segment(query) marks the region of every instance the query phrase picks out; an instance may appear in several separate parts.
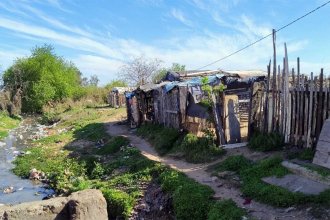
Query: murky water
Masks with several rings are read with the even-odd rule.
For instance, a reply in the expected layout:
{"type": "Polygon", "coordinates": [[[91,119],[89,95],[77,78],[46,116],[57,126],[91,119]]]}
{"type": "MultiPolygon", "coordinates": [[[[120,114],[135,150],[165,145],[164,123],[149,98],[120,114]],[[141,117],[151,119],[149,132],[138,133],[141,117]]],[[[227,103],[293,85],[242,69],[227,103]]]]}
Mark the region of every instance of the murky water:
{"type": "Polygon", "coordinates": [[[15,175],[11,170],[15,166],[11,163],[19,153],[21,151],[27,147],[29,143],[31,137],[40,130],[36,124],[33,120],[25,120],[19,127],[11,131],[8,137],[0,142],[0,204],[16,204],[24,202],[41,200],[46,196],[54,193],[53,190],[47,189],[39,182],[35,182],[27,179],[23,179],[15,175]],[[13,187],[14,192],[10,193],[4,193],[4,190],[9,187],[13,187]]]}

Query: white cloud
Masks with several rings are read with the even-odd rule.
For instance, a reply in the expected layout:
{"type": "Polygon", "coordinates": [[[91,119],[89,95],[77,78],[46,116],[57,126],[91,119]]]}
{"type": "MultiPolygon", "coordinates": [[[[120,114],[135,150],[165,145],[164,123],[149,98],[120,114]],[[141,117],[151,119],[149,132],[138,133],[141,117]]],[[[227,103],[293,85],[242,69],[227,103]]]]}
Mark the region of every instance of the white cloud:
{"type": "Polygon", "coordinates": [[[187,19],[185,14],[179,9],[175,8],[173,8],[170,13],[171,13],[172,17],[173,17],[187,26],[191,26],[189,27],[193,26],[193,22],[191,20],[187,19]]]}

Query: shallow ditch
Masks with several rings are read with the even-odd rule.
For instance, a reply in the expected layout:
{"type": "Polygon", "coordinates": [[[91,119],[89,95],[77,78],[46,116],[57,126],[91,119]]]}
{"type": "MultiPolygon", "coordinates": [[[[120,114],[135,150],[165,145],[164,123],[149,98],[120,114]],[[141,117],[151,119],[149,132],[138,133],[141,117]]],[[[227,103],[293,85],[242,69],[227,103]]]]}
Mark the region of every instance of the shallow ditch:
{"type": "Polygon", "coordinates": [[[28,179],[23,179],[15,175],[12,171],[12,169],[14,166],[12,163],[15,158],[23,152],[29,145],[33,138],[42,136],[44,131],[43,126],[37,124],[36,120],[31,118],[23,121],[18,128],[14,129],[10,132],[8,137],[0,141],[0,205],[7,204],[17,204],[25,202],[42,200],[44,198],[54,193],[54,191],[50,189],[45,185],[37,181],[32,181],[28,179]]]}

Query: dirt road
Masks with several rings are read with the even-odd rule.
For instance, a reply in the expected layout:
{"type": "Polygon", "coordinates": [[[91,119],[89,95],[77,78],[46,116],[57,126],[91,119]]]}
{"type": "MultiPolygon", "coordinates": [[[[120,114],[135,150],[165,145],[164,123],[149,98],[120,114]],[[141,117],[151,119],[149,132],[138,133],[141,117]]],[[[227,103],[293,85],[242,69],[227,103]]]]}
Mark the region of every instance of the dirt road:
{"type": "Polygon", "coordinates": [[[132,132],[124,125],[118,125],[115,120],[108,123],[107,124],[108,133],[113,136],[117,136],[119,135],[127,137],[130,141],[132,145],[140,149],[141,153],[149,159],[155,161],[160,162],[186,174],[186,175],[200,183],[211,187],[215,193],[214,198],[219,199],[232,199],[239,206],[246,209],[250,215],[258,219],[272,220],[277,219],[285,220],[292,219],[297,219],[301,220],[306,219],[313,219],[306,210],[297,210],[295,209],[288,211],[288,209],[276,208],[257,202],[253,200],[249,205],[243,205],[245,199],[241,196],[241,192],[237,188],[229,187],[222,183],[221,179],[212,178],[206,170],[208,166],[217,162],[222,161],[220,160],[206,164],[193,164],[180,160],[165,156],[163,157],[159,156],[152,146],[145,140],[139,137],[132,132]]]}

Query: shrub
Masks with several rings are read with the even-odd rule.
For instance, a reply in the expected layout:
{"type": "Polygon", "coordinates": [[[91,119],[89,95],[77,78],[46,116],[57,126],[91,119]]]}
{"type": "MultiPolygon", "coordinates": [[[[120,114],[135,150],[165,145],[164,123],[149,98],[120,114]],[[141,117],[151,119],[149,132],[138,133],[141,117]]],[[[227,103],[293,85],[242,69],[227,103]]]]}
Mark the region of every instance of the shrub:
{"type": "Polygon", "coordinates": [[[177,139],[179,138],[180,134],[176,129],[164,127],[160,125],[154,124],[147,124],[140,126],[137,131],[137,134],[148,139],[155,147],[155,148],[160,155],[163,155],[170,151],[173,147],[177,139]]]}
{"type": "Polygon", "coordinates": [[[177,219],[186,219],[188,220],[193,219],[197,220],[201,219],[202,220],[206,219],[211,202],[210,198],[213,193],[213,191],[208,187],[203,186],[197,183],[189,183],[183,185],[176,189],[173,195],[173,203],[175,214],[177,219]]]}
{"type": "Polygon", "coordinates": [[[134,198],[133,198],[125,192],[119,190],[113,189],[101,189],[102,192],[107,202],[107,207],[109,219],[115,219],[119,217],[124,217],[122,218],[128,219],[129,216],[133,209],[135,203],[134,198]]]}
{"type": "Polygon", "coordinates": [[[222,200],[224,201],[215,202],[212,206],[208,214],[208,220],[241,220],[243,216],[244,216],[248,214],[242,209],[238,207],[237,206],[234,201],[230,200],[222,200]]]}
{"type": "Polygon", "coordinates": [[[237,155],[239,156],[230,156],[225,160],[218,165],[215,166],[215,170],[218,171],[224,171],[228,170],[229,171],[233,171],[238,172],[248,168],[252,166],[252,162],[247,159],[243,156],[241,155],[237,155]]]}
{"type": "Polygon", "coordinates": [[[218,156],[224,154],[225,152],[224,150],[218,147],[214,144],[212,139],[205,137],[197,137],[196,135],[192,134],[187,134],[184,138],[179,148],[184,152],[185,159],[189,162],[196,163],[202,162],[206,162],[211,160],[216,156],[218,156]]]}
{"type": "Polygon", "coordinates": [[[271,133],[257,133],[253,135],[248,144],[248,146],[252,149],[259,151],[267,151],[278,150],[282,148],[284,144],[283,138],[280,134],[273,132],[271,133]]]}

